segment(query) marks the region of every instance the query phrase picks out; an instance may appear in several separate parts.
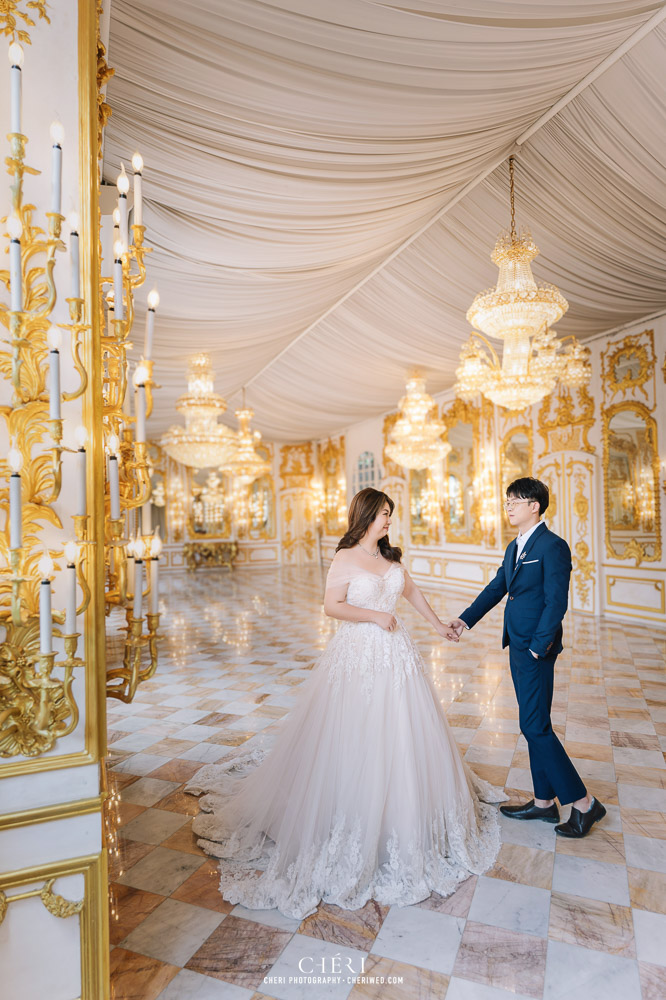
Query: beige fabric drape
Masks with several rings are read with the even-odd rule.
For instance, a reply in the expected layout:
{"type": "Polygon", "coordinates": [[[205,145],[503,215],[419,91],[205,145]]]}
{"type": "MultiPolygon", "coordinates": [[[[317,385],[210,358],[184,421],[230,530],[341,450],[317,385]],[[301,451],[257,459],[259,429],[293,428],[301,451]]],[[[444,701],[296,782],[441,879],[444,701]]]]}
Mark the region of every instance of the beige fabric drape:
{"type": "MultiPolygon", "coordinates": [[[[509,150],[516,137],[662,6],[632,2],[527,3],[478,0],[472,5],[419,1],[410,6],[359,0],[267,2],[252,0],[113,0],[109,58],[116,71],[107,95],[113,109],[105,140],[105,175],[110,181],[138,146],[144,157],[145,221],[152,246],[148,287],[158,284],[162,300],[157,323],[155,433],[173,421],[173,400],[184,388],[185,359],[195,348],[211,351],[219,391],[230,396],[285,350],[250,386],[248,396],[265,436],[286,440],[323,435],[395,405],[408,368],[421,365],[432,392],[451,385],[461,343],[469,333],[464,315],[475,293],[494,282],[496,271],[488,257],[498,231],[508,222],[506,165],[498,169],[384,268],[382,262],[435,215],[465,184],[509,150]],[[317,321],[374,270],[369,281],[323,320],[317,321]]],[[[518,222],[529,226],[542,252],[535,265],[536,277],[556,282],[572,305],[557,329],[585,336],[661,307],[666,297],[663,122],[666,33],[658,27],[522,147],[517,168],[518,222]]]]}

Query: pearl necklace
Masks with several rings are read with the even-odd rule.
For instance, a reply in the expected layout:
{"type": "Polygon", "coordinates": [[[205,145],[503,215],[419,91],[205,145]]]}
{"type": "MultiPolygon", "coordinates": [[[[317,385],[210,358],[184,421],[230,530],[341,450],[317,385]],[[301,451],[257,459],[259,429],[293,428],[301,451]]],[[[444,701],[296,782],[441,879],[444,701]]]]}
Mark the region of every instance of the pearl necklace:
{"type": "Polygon", "coordinates": [[[370,552],[363,546],[358,542],[359,547],[365,552],[372,557],[376,559],[379,557],[380,551],[379,547],[378,545],[375,553],[370,552]]]}

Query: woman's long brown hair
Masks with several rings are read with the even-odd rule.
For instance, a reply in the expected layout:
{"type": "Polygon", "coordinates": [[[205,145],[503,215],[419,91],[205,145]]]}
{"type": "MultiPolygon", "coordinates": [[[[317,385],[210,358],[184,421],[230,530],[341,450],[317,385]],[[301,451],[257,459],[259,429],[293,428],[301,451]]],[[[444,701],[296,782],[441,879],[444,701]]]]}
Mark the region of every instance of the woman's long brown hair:
{"type": "MultiPolygon", "coordinates": [[[[391,515],[396,505],[388,495],[371,487],[367,487],[359,492],[353,497],[349,510],[349,525],[347,531],[339,541],[336,550],[351,548],[357,545],[379,513],[384,505],[388,505],[391,515]]],[[[391,546],[388,536],[383,536],[378,543],[382,556],[389,561],[401,562],[402,550],[398,547],[391,546]]]]}

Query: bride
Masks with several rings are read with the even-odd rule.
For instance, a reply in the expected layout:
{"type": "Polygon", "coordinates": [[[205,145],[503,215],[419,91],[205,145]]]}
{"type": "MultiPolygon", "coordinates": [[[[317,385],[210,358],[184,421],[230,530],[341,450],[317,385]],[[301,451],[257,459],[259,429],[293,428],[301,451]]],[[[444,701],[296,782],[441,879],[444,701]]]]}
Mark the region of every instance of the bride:
{"type": "Polygon", "coordinates": [[[367,487],[353,497],[349,512],[349,529],[340,541],[327,577],[324,610],[342,623],[301,688],[297,702],[280,727],[272,748],[255,750],[199,770],[185,790],[203,796],[193,828],[202,849],[222,860],[220,890],[226,900],[252,909],[277,907],[284,915],[301,919],[314,912],[321,900],[355,911],[372,899],[384,904],[412,905],[436,892],[448,896],[471,874],[484,872],[494,863],[500,844],[498,816],[492,804],[507,796],[479,778],[462,761],[424,661],[394,610],[402,594],[443,638],[451,630],[440,621],[401,563],[401,549],[391,546],[388,535],[394,503],[386,494],[367,487]]]}

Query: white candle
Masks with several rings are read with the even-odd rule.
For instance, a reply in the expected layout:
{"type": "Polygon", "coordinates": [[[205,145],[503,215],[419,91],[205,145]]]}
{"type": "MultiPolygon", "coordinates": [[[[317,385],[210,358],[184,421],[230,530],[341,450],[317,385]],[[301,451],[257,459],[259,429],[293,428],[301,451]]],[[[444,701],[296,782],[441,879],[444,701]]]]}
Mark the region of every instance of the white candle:
{"type": "Polygon", "coordinates": [[[54,420],[61,420],[61,400],[60,377],[60,354],[58,350],[51,350],[49,353],[49,419],[54,420]]]}
{"type": "Polygon", "coordinates": [[[151,572],[150,593],[150,610],[151,614],[157,614],[159,603],[159,557],[152,557],[150,561],[151,572]]]}
{"type": "Polygon", "coordinates": [[[21,134],[21,98],[22,76],[22,68],[24,56],[22,47],[15,42],[10,45],[8,54],[10,63],[10,90],[11,94],[10,133],[21,134]]]}
{"type": "Polygon", "coordinates": [[[120,219],[119,232],[119,238],[124,245],[129,245],[128,209],[127,195],[121,194],[118,199],[119,215],[120,219]]]}
{"type": "Polygon", "coordinates": [[[149,535],[152,530],[152,512],[151,508],[152,506],[150,500],[142,506],[141,529],[143,535],[149,535]]]}
{"type": "Polygon", "coordinates": [[[52,621],[50,577],[53,571],[53,562],[46,552],[39,561],[38,568],[42,578],[40,585],[39,607],[40,627],[40,654],[50,654],[52,650],[52,621]]]}
{"type": "Polygon", "coordinates": [[[113,272],[114,284],[114,319],[120,320],[124,320],[123,282],[122,251],[120,243],[116,243],[114,250],[115,255],[113,272]]]}
{"type": "Polygon", "coordinates": [[[21,548],[22,544],[22,514],[21,491],[21,477],[18,472],[14,472],[10,477],[10,510],[9,514],[10,522],[10,549],[16,549],[21,548]]]}
{"type": "Polygon", "coordinates": [[[132,164],[134,172],[134,224],[138,226],[142,226],[142,177],[143,161],[141,156],[137,151],[132,158],[132,164]]]}
{"type": "Polygon", "coordinates": [[[62,166],[62,144],[64,140],[64,130],[60,122],[52,122],[50,132],[52,143],[52,174],[51,197],[51,207],[50,211],[57,214],[61,213],[62,166]]]}
{"type": "Polygon", "coordinates": [[[74,454],[75,466],[75,506],[74,515],[79,516],[85,516],[87,511],[86,478],[86,451],[84,447],[80,447],[74,454]]]}
{"type": "Polygon", "coordinates": [[[70,297],[75,298],[80,298],[80,255],[79,232],[79,222],[77,213],[71,213],[69,217],[70,231],[70,297]]]}
{"type": "Polygon", "coordinates": [[[120,240],[120,216],[118,208],[115,208],[112,213],[113,225],[113,245],[115,246],[116,242],[120,240]]]}
{"type": "Polygon", "coordinates": [[[113,521],[120,518],[119,476],[118,456],[112,453],[109,457],[109,477],[110,499],[110,516],[113,521]]]}
{"type": "Polygon", "coordinates": [[[21,244],[19,239],[11,239],[9,246],[10,270],[10,310],[13,312],[20,312],[23,308],[23,298],[21,264],[21,244]]]}
{"type": "Polygon", "coordinates": [[[142,598],[143,576],[143,561],[140,559],[135,559],[134,586],[133,615],[136,620],[142,617],[142,598]]]}
{"type": "Polygon", "coordinates": [[[76,565],[73,563],[68,563],[66,569],[66,605],[65,634],[72,635],[77,631],[76,617],[77,594],[77,582],[76,565]]]}
{"type": "Polygon", "coordinates": [[[152,289],[148,296],[148,308],[146,316],[146,322],[144,346],[144,360],[150,360],[152,356],[154,330],[156,309],[159,304],[159,294],[156,289],[152,289]]]}
{"type": "Polygon", "coordinates": [[[146,401],[145,386],[141,384],[136,387],[135,398],[135,406],[136,426],[135,439],[136,443],[141,443],[145,442],[146,436],[146,429],[145,425],[146,419],[146,401]]]}
{"type": "Polygon", "coordinates": [[[128,210],[127,194],[129,190],[129,180],[126,174],[124,164],[121,164],[121,172],[117,179],[117,186],[119,194],[118,200],[119,220],[119,238],[125,247],[129,245],[128,210]]]}

